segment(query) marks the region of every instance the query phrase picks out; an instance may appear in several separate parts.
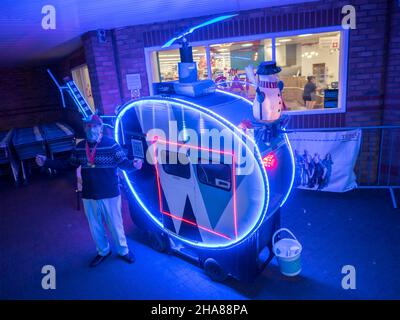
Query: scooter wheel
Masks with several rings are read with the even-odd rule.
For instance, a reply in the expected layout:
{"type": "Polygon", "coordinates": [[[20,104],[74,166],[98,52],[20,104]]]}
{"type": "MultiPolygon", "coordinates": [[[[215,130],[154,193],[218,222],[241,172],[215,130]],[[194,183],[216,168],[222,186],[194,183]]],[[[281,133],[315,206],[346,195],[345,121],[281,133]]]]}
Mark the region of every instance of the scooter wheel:
{"type": "Polygon", "coordinates": [[[150,246],[155,250],[159,252],[164,252],[167,250],[168,246],[168,238],[164,235],[160,233],[150,232],[149,234],[149,238],[150,246]]]}
{"type": "Polygon", "coordinates": [[[205,272],[213,281],[218,282],[222,282],[226,279],[228,275],[227,273],[221,266],[217,261],[211,258],[208,258],[204,263],[204,268],[205,272]]]}

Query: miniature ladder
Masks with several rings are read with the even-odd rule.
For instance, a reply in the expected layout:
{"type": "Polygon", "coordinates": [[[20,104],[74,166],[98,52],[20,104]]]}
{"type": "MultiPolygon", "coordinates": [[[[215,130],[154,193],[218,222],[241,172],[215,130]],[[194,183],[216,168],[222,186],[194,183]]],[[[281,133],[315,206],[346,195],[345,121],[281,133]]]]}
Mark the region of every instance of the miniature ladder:
{"type": "Polygon", "coordinates": [[[74,101],[79,110],[83,115],[86,118],[94,114],[92,110],[85,99],[82,95],[78,88],[73,80],[70,80],[66,82],[66,86],[69,88],[68,92],[74,101]]]}
{"type": "Polygon", "coordinates": [[[82,94],[73,80],[68,80],[65,82],[65,86],[60,86],[59,84],[52,73],[48,68],[47,71],[52,79],[59,89],[62,100],[63,107],[65,108],[66,107],[63,93],[65,89],[70,95],[72,99],[77,107],[79,111],[83,116],[84,118],[88,118],[90,116],[94,114],[94,113],[85,99],[82,94]]]}

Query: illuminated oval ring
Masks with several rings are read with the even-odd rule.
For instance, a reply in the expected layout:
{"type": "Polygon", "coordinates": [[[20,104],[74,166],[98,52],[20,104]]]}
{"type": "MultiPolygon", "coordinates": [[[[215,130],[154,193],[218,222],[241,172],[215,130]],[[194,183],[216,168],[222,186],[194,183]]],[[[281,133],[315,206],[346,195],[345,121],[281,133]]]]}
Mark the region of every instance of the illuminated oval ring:
{"type": "Polygon", "coordinates": [[[266,170],[262,165],[262,160],[260,152],[256,144],[253,139],[242,132],[240,133],[252,142],[255,151],[254,153],[237,133],[238,128],[226,119],[222,117],[214,112],[194,103],[176,98],[166,97],[155,98],[145,97],[138,100],[131,101],[122,106],[119,110],[116,118],[114,136],[115,140],[120,144],[119,133],[120,123],[121,119],[127,111],[135,107],[136,105],[145,101],[157,103],[163,103],[168,102],[199,112],[203,112],[231,131],[233,135],[243,143],[245,147],[258,161],[256,161],[261,172],[266,192],[266,196],[264,193],[263,206],[256,222],[249,227],[248,230],[239,237],[227,244],[222,245],[214,244],[206,244],[186,239],[167,229],[165,229],[161,222],[155,217],[142,201],[140,197],[132,185],[128,177],[126,172],[122,170],[126,182],[136,201],[146,213],[157,225],[161,229],[173,237],[176,238],[193,246],[203,248],[227,248],[238,245],[258,230],[268,211],[270,191],[269,182],[266,170]]]}

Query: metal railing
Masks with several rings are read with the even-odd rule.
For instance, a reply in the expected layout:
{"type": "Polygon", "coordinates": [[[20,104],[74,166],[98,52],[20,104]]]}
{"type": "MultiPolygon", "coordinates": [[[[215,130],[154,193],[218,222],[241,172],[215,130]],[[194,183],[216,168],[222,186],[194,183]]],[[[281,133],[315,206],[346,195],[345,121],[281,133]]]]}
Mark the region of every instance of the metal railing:
{"type": "MultiPolygon", "coordinates": [[[[362,130],[362,139],[359,153],[355,167],[355,171],[359,188],[368,188],[385,189],[389,190],[394,208],[398,208],[394,190],[400,188],[400,147],[400,125],[382,126],[345,127],[345,113],[333,113],[328,115],[320,114],[313,114],[309,115],[305,113],[300,115],[296,114],[290,122],[285,132],[320,132],[335,131],[362,130]]],[[[223,81],[216,83],[218,89],[239,95],[251,101],[254,99],[255,89],[254,84],[245,81],[237,80],[231,81],[223,81]]]]}
{"type": "Polygon", "coordinates": [[[288,129],[287,132],[320,132],[337,131],[362,130],[362,136],[360,149],[354,169],[357,177],[358,188],[381,189],[387,189],[390,193],[393,207],[397,209],[397,202],[394,190],[400,188],[400,125],[396,126],[376,126],[354,127],[315,128],[299,129],[288,129]]]}

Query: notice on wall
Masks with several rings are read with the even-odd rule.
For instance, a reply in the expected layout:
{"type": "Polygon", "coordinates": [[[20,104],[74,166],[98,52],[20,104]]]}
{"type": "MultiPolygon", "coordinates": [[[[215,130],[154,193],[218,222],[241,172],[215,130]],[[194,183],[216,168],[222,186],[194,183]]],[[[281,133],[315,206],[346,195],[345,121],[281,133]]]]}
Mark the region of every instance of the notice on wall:
{"type": "Polygon", "coordinates": [[[128,90],[130,90],[131,95],[131,99],[136,99],[140,98],[140,92],[141,86],[142,88],[140,74],[127,74],[126,77],[126,79],[128,90]]]}
{"type": "Polygon", "coordinates": [[[339,47],[339,37],[335,36],[333,37],[320,37],[319,40],[319,48],[334,49],[338,49],[339,47]]]}
{"type": "Polygon", "coordinates": [[[348,191],[357,187],[356,178],[354,171],[354,167],[359,153],[361,141],[361,130],[352,130],[350,131],[324,132],[299,132],[289,133],[288,136],[293,150],[296,167],[294,186],[303,189],[324,191],[341,192],[348,191]]]}
{"type": "Polygon", "coordinates": [[[129,90],[140,90],[142,86],[141,87],[141,83],[140,74],[127,74],[126,76],[127,86],[129,90]]]}

